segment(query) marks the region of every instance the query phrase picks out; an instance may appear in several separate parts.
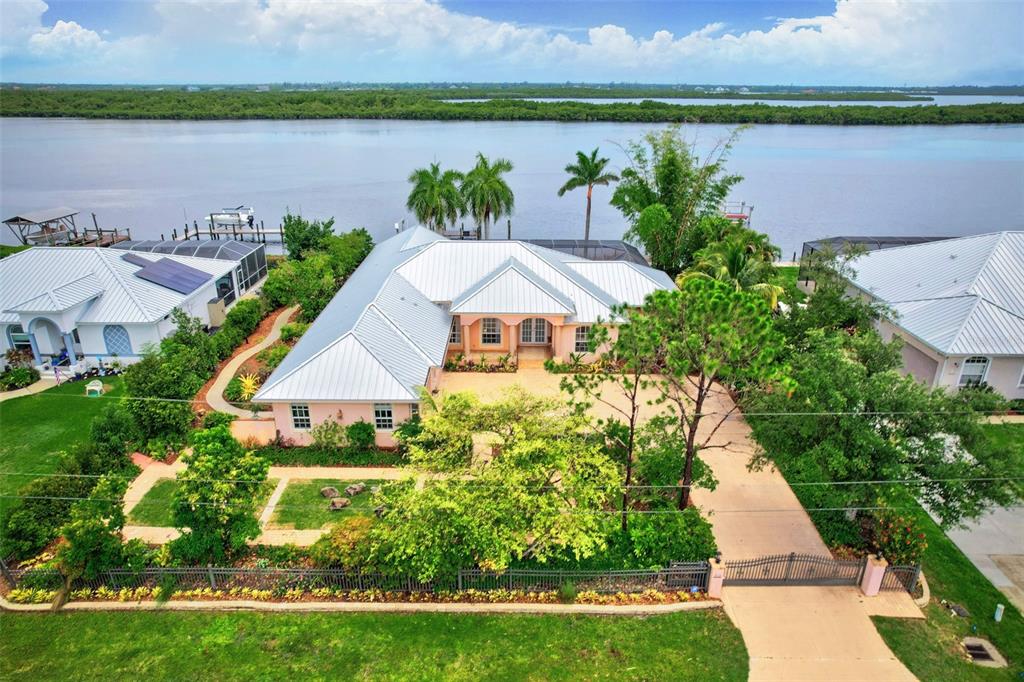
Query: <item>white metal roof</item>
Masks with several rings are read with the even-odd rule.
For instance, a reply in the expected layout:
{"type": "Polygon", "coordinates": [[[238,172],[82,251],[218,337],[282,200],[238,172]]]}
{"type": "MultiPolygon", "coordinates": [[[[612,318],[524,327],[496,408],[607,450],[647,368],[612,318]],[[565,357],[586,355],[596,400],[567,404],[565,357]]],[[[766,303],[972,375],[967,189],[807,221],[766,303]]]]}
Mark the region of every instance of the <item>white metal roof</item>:
{"type": "Polygon", "coordinates": [[[1007,231],[869,252],[852,263],[856,272],[850,281],[857,287],[889,305],[898,314],[894,322],[941,353],[949,355],[1024,355],[1024,232],[1007,231]]]}
{"type": "MultiPolygon", "coordinates": [[[[190,296],[133,276],[141,267],[122,259],[123,251],[94,247],[37,247],[22,251],[0,260],[0,322],[19,322],[19,317],[14,308],[28,312],[43,312],[74,307],[68,302],[95,299],[81,314],[77,321],[81,323],[108,324],[142,323],[160,320],[190,296]],[[48,297],[53,297],[47,309],[31,310],[26,304],[37,300],[41,302],[48,297]]],[[[212,279],[228,274],[239,264],[233,261],[139,253],[137,257],[150,261],[169,258],[209,274],[212,279]]]]}
{"type": "Polygon", "coordinates": [[[608,269],[595,271],[610,285],[621,277],[630,281],[619,284],[617,294],[608,293],[586,273],[572,266],[581,258],[517,241],[451,241],[423,228],[413,228],[382,242],[374,248],[253,398],[258,401],[414,401],[431,368],[443,364],[451,323],[451,313],[564,314],[569,322],[588,323],[610,318],[611,307],[620,303],[639,305],[650,290],[674,287],[667,275],[641,266],[620,269],[615,262],[595,263],[608,269]]]}
{"type": "Polygon", "coordinates": [[[533,313],[537,314],[568,315],[574,312],[573,302],[530,270],[515,258],[510,258],[496,269],[482,278],[452,302],[450,312],[455,313],[502,314],[533,313]]]}

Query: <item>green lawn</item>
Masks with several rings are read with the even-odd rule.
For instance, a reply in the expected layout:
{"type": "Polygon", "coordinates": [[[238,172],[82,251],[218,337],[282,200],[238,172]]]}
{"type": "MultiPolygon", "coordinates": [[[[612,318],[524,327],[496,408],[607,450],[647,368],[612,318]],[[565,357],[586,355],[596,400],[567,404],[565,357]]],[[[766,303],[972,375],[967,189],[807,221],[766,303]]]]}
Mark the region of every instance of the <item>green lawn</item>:
{"type": "Polygon", "coordinates": [[[357,481],[353,480],[340,481],[335,479],[316,479],[314,480],[294,480],[287,485],[279,502],[272,521],[273,525],[293,527],[298,530],[320,528],[356,513],[372,513],[372,495],[369,488],[384,482],[376,480],[357,481]],[[357,482],[364,482],[368,488],[363,492],[351,498],[352,505],[344,511],[333,512],[328,509],[329,501],[320,495],[320,489],[327,486],[333,486],[345,497],[344,487],[357,482]],[[347,509],[358,510],[354,512],[347,509]]]}
{"type": "Polygon", "coordinates": [[[23,245],[12,246],[8,245],[0,245],[0,259],[4,258],[24,250],[30,248],[29,246],[23,245]]]}
{"type": "MultiPolygon", "coordinates": [[[[0,496],[12,495],[37,476],[10,475],[14,473],[49,474],[56,468],[59,452],[88,439],[90,423],[104,408],[115,402],[107,398],[123,394],[123,383],[120,377],[106,377],[101,380],[111,389],[101,398],[84,398],[86,382],[74,382],[55,387],[38,394],[0,402],[0,496]]],[[[0,516],[13,501],[0,497],[0,516]]]]}
{"type": "Polygon", "coordinates": [[[747,680],[748,657],[740,635],[722,611],[716,610],[640,618],[618,617],[431,614],[294,614],[147,612],[87,612],[52,614],[0,614],[0,666],[8,680],[72,679],[223,680],[318,679],[429,680],[747,680]]]}
{"type": "MultiPolygon", "coordinates": [[[[172,516],[171,503],[173,495],[178,486],[178,482],[174,479],[160,479],[143,497],[131,511],[127,521],[131,525],[162,527],[170,527],[174,525],[172,516]]],[[[261,512],[277,484],[277,479],[268,479],[261,489],[258,501],[257,513],[261,512]]]]}
{"type": "Polygon", "coordinates": [[[932,604],[925,609],[927,621],[874,618],[877,628],[892,650],[916,676],[923,680],[1019,680],[1024,674],[1024,620],[1018,610],[974,566],[922,509],[917,514],[927,536],[928,545],[922,565],[932,594],[932,604]],[[988,638],[1008,660],[1010,668],[1001,670],[987,669],[975,666],[964,659],[959,643],[962,637],[971,635],[971,625],[978,627],[977,635],[988,638]],[[970,619],[952,618],[938,603],[943,598],[964,605],[971,613],[970,619]],[[993,615],[997,602],[1007,607],[1001,624],[994,623],[993,615]]]}

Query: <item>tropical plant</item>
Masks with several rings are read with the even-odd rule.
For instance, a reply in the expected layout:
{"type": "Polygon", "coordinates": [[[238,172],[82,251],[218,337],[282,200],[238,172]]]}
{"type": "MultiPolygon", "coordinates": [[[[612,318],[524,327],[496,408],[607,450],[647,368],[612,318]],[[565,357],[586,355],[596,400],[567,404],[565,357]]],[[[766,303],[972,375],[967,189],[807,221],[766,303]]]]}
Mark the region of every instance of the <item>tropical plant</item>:
{"type": "Polygon", "coordinates": [[[649,133],[640,141],[630,142],[625,149],[631,163],[621,174],[621,181],[614,191],[611,204],[620,210],[631,224],[624,238],[644,248],[653,265],[673,275],[678,274],[690,264],[694,252],[710,240],[705,236],[723,224],[729,224],[720,215],[720,208],[731,187],[741,180],[741,176],[725,174],[725,161],[739,133],[736,129],[727,138],[716,143],[708,154],[701,159],[693,145],[684,140],[679,125],[673,125],[663,131],[649,133]]]}
{"type": "Polygon", "coordinates": [[[478,227],[478,239],[490,237],[490,224],[503,216],[511,214],[514,208],[514,194],[502,175],[513,170],[512,162],[503,158],[496,159],[492,164],[483,154],[478,152],[476,165],[463,177],[460,189],[466,210],[474,219],[478,227]]]}
{"type": "Polygon", "coordinates": [[[446,170],[442,171],[438,163],[432,163],[429,167],[414,170],[407,179],[413,186],[408,196],[406,206],[408,210],[412,211],[420,223],[438,232],[443,232],[449,223],[453,225],[466,208],[464,196],[457,183],[463,180],[463,174],[455,170],[446,170]]]}
{"type": "Polygon", "coordinates": [[[250,401],[259,389],[261,382],[259,376],[253,372],[248,374],[245,374],[240,377],[241,393],[241,397],[243,401],[250,401]]]}
{"type": "Polygon", "coordinates": [[[783,287],[775,283],[778,275],[774,263],[779,254],[778,248],[771,243],[766,235],[739,226],[725,235],[724,239],[708,245],[695,253],[693,266],[677,278],[677,283],[681,285],[685,280],[695,277],[703,277],[717,280],[732,285],[735,289],[756,292],[767,300],[772,311],[777,308],[778,298],[784,291],[783,287]]]}
{"type": "Polygon", "coordinates": [[[563,196],[566,192],[582,187],[587,187],[587,198],[584,239],[589,241],[593,189],[595,185],[602,185],[607,186],[611,182],[619,181],[619,175],[603,172],[609,160],[603,157],[598,158],[599,148],[596,148],[588,155],[581,151],[576,152],[577,161],[567,165],[564,170],[571,176],[558,191],[558,196],[563,196]]]}

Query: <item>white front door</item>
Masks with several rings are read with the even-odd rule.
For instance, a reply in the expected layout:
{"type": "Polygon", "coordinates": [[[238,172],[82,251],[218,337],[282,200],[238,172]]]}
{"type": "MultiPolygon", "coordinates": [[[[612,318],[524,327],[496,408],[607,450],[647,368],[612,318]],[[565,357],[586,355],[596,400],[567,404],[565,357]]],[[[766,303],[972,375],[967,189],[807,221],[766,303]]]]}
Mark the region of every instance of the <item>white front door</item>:
{"type": "Polygon", "coordinates": [[[520,325],[520,343],[527,345],[547,344],[549,339],[548,329],[550,324],[545,320],[541,318],[530,318],[522,321],[520,325]]]}

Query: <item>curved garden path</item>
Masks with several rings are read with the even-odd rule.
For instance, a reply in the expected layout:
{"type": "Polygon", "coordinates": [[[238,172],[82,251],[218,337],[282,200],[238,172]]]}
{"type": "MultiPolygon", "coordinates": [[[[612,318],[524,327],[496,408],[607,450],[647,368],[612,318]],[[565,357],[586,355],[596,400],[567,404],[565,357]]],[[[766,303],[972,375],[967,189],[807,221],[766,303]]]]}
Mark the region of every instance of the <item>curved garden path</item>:
{"type": "MultiPolygon", "coordinates": [[[[221,370],[207,392],[206,401],[214,410],[231,414],[241,417],[252,417],[252,412],[232,405],[224,399],[223,393],[227,385],[241,366],[250,358],[271,345],[280,338],[281,329],[300,307],[296,305],[285,309],[279,313],[266,337],[256,344],[231,358],[221,370]]],[[[272,413],[258,413],[257,417],[266,418],[272,417],[272,413]]]]}

